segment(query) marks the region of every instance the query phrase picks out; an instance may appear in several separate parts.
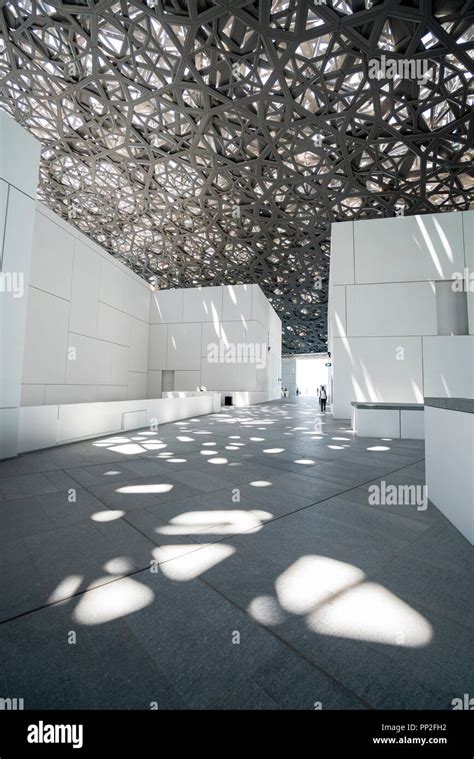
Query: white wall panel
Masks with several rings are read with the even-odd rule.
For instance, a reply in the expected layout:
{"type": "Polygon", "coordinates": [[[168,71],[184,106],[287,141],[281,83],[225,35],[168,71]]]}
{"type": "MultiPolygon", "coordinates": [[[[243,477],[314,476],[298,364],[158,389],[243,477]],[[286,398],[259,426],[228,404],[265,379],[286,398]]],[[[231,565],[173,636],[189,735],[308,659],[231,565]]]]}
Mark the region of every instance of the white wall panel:
{"type": "Polygon", "coordinates": [[[107,401],[123,401],[128,399],[128,386],[124,385],[103,385],[97,387],[97,396],[96,400],[100,402],[107,401]]]}
{"type": "Polygon", "coordinates": [[[162,371],[148,371],[147,380],[147,398],[151,399],[154,398],[161,398],[162,388],[162,371]]]}
{"type": "Polygon", "coordinates": [[[334,368],[334,414],[336,418],[351,418],[351,402],[355,400],[364,401],[404,402],[423,403],[423,388],[421,337],[383,338],[363,338],[334,338],[332,359],[334,368]]]}
{"type": "Polygon", "coordinates": [[[466,293],[456,291],[453,286],[453,281],[439,281],[435,282],[436,292],[437,318],[437,334],[449,336],[468,334],[468,317],[466,293]]]}
{"type": "Polygon", "coordinates": [[[119,403],[104,403],[59,405],[58,424],[58,442],[60,443],[72,440],[110,433],[121,429],[121,416],[124,409],[123,405],[119,403]]]}
{"type": "Polygon", "coordinates": [[[255,364],[245,363],[234,364],[216,363],[208,363],[206,359],[202,359],[201,370],[201,381],[203,386],[208,390],[212,390],[221,391],[223,387],[234,388],[237,390],[250,391],[257,391],[257,386],[256,369],[255,364]]]}
{"type": "Polygon", "coordinates": [[[148,324],[132,317],[131,320],[130,343],[129,362],[129,371],[146,372],[148,368],[149,327],[148,324]]]}
{"type": "Polygon", "coordinates": [[[330,273],[330,285],[354,284],[354,239],[353,222],[338,222],[331,225],[331,249],[330,260],[331,264],[330,273]]]}
{"type": "Polygon", "coordinates": [[[92,337],[96,337],[97,323],[98,298],[100,271],[100,257],[88,246],[84,244],[81,240],[75,239],[71,294],[71,299],[69,321],[69,331],[92,337]]]}
{"type": "Polygon", "coordinates": [[[30,285],[67,300],[71,299],[71,286],[74,251],[74,235],[38,211],[35,215],[35,221],[32,250],[30,285]]]}
{"type": "Polygon", "coordinates": [[[269,302],[260,288],[261,287],[251,287],[252,301],[252,309],[251,316],[252,320],[258,322],[264,326],[268,325],[270,314],[273,310],[270,305],[269,302]]]}
{"type": "Polygon", "coordinates": [[[436,291],[432,282],[410,282],[408,283],[394,283],[374,285],[364,285],[346,286],[347,305],[347,336],[437,335],[436,291]]]}
{"type": "Polygon", "coordinates": [[[250,344],[268,347],[268,339],[269,335],[268,322],[265,326],[259,322],[253,321],[247,321],[243,342],[250,344]]]}
{"type": "Polygon", "coordinates": [[[400,438],[400,410],[374,409],[369,410],[357,408],[354,412],[354,432],[359,437],[373,438],[388,437],[397,439],[400,438]]]}
{"type": "Polygon", "coordinates": [[[149,363],[148,367],[149,371],[163,370],[167,368],[167,346],[168,324],[151,324],[149,334],[149,363]]]}
{"type": "Polygon", "coordinates": [[[167,369],[200,369],[201,337],[201,324],[187,323],[189,324],[172,324],[168,325],[167,351],[167,369]]]}
{"type": "Polygon", "coordinates": [[[0,178],[32,198],[36,198],[37,190],[39,161],[41,145],[33,135],[17,124],[15,120],[3,112],[0,115],[0,146],[4,149],[0,149],[0,178]]]}
{"type": "Polygon", "coordinates": [[[224,345],[235,343],[242,343],[245,339],[246,331],[242,322],[223,321],[217,325],[213,323],[203,323],[202,330],[201,355],[206,357],[211,345],[218,345],[221,339],[224,345]]]}
{"type": "Polygon", "coordinates": [[[331,290],[331,303],[330,301],[331,316],[333,327],[332,335],[336,337],[346,337],[346,285],[334,286],[331,290]]]}
{"type": "Polygon", "coordinates": [[[76,348],[76,360],[67,360],[66,373],[66,380],[67,384],[97,385],[102,384],[106,385],[111,383],[112,344],[96,339],[70,333],[69,336],[69,346],[76,348]]]}
{"type": "Polygon", "coordinates": [[[407,439],[424,439],[425,435],[424,426],[424,411],[412,411],[400,410],[400,421],[401,437],[407,439]]]}
{"type": "Polygon", "coordinates": [[[99,299],[100,301],[123,311],[125,310],[125,292],[127,280],[127,274],[119,268],[117,264],[110,262],[104,258],[101,258],[99,293],[99,299]]]}
{"type": "MultiPolygon", "coordinates": [[[[2,360],[0,378],[0,407],[19,407],[21,392],[23,357],[29,291],[28,282],[30,269],[34,219],[34,201],[14,187],[10,187],[9,192],[4,237],[0,242],[3,246],[2,259],[2,274],[17,275],[17,281],[10,280],[17,292],[7,292],[0,294],[0,354],[2,360]],[[19,278],[23,275],[23,284],[19,278]]],[[[31,383],[36,379],[30,379],[31,383]]]]}
{"type": "MultiPolygon", "coordinates": [[[[469,334],[474,335],[474,211],[462,212],[464,237],[465,263],[470,284],[467,291],[469,334]]],[[[459,270],[463,273],[463,270],[459,270]]]]}
{"type": "Polygon", "coordinates": [[[145,282],[141,282],[128,275],[126,279],[125,302],[125,309],[127,313],[148,324],[150,309],[150,288],[145,282]]]}
{"type": "Polygon", "coordinates": [[[55,445],[57,441],[58,413],[58,407],[54,405],[34,407],[21,408],[19,418],[19,449],[21,452],[51,447],[55,445]]]}
{"type": "Polygon", "coordinates": [[[23,384],[21,390],[21,406],[26,406],[43,405],[45,402],[45,384],[23,384]]]}
{"type": "Polygon", "coordinates": [[[217,326],[222,320],[222,287],[206,287],[204,288],[188,288],[183,290],[183,307],[182,322],[211,322],[217,326]]]}
{"type": "Polygon", "coordinates": [[[128,375],[128,386],[127,395],[128,399],[145,399],[147,396],[147,382],[148,380],[147,373],[129,372],[128,375]]]}
{"type": "Polygon", "coordinates": [[[102,399],[98,397],[97,385],[44,385],[44,404],[48,405],[57,404],[95,402],[102,399]]]}
{"type": "Polygon", "coordinates": [[[66,373],[68,338],[69,302],[34,288],[30,288],[23,362],[23,382],[35,384],[48,383],[59,384],[66,382],[66,373]]]}
{"type": "Polygon", "coordinates": [[[111,349],[111,374],[107,384],[118,385],[127,385],[129,380],[128,372],[129,360],[129,349],[123,346],[112,344],[111,349]]]}
{"type": "Polygon", "coordinates": [[[451,279],[454,271],[462,271],[464,258],[463,253],[462,218],[460,213],[445,213],[397,218],[378,219],[354,222],[355,256],[355,283],[398,282],[402,281],[451,279]]]}
{"type": "Polygon", "coordinates": [[[474,397],[474,336],[438,336],[423,338],[423,357],[424,391],[425,397],[474,397]]]}
{"type": "Polygon", "coordinates": [[[200,371],[185,371],[179,370],[175,372],[174,385],[175,390],[180,391],[196,391],[200,386],[200,371]]]}
{"type": "Polygon", "coordinates": [[[150,310],[150,324],[180,323],[183,319],[183,307],[184,289],[176,290],[159,290],[151,293],[150,310]]]}
{"type": "Polygon", "coordinates": [[[147,413],[146,409],[141,410],[124,412],[122,416],[121,430],[133,430],[144,427],[147,421],[147,413]]]}
{"type": "Polygon", "coordinates": [[[465,254],[464,265],[469,268],[472,273],[474,270],[474,210],[462,212],[463,231],[464,241],[464,248],[465,254]]]}
{"type": "Polygon", "coordinates": [[[103,340],[125,346],[129,346],[130,336],[130,317],[121,311],[99,301],[98,306],[97,329],[97,337],[103,340]]]}
{"type": "Polygon", "coordinates": [[[230,285],[223,288],[223,321],[235,321],[244,322],[252,319],[252,290],[250,285],[230,285]]]}
{"type": "MultiPolygon", "coordinates": [[[[7,206],[8,197],[9,189],[9,185],[4,181],[0,178],[0,241],[4,241],[7,206]]],[[[1,263],[3,252],[2,245],[0,242],[0,271],[1,269],[1,263]]]]}

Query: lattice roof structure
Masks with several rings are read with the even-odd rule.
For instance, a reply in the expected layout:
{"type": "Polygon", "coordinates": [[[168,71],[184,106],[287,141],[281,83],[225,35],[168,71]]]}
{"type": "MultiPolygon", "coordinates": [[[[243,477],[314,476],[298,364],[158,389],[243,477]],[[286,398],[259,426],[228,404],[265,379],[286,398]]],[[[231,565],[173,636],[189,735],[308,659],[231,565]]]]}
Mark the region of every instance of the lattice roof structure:
{"type": "Polygon", "coordinates": [[[253,282],[260,284],[284,322],[284,351],[292,353],[326,350],[327,291],[330,222],[392,216],[400,203],[407,214],[468,209],[473,180],[472,111],[473,2],[453,0],[258,0],[82,0],[66,2],[51,0],[0,2],[0,106],[42,141],[40,196],[46,203],[132,269],[161,288],[253,282]],[[416,78],[382,69],[383,56],[392,61],[412,61],[426,69],[416,78]],[[379,67],[376,77],[371,69],[375,59],[379,67]]]}

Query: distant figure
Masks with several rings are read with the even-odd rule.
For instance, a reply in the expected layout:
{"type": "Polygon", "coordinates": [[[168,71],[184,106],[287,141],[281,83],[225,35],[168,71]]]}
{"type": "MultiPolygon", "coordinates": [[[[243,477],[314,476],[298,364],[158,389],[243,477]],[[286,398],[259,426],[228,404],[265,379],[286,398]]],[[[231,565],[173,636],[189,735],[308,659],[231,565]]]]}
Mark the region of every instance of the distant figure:
{"type": "Polygon", "coordinates": [[[288,397],[288,388],[285,387],[283,393],[284,391],[284,397],[288,397]]]}
{"type": "Polygon", "coordinates": [[[325,413],[326,407],[327,397],[327,393],[324,385],[321,385],[321,387],[319,393],[319,397],[321,412],[325,413]]]}
{"type": "Polygon", "coordinates": [[[296,396],[299,396],[300,392],[297,386],[296,391],[296,396]]]}

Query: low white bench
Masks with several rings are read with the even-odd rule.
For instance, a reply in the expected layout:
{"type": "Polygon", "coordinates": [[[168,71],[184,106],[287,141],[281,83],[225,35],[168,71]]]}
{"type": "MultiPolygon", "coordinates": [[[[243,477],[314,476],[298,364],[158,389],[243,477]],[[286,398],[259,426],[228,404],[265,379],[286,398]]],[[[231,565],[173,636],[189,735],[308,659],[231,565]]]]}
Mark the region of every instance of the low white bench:
{"type": "Polygon", "coordinates": [[[400,403],[364,402],[352,401],[352,426],[356,436],[365,437],[401,438],[414,439],[424,439],[424,404],[400,403]]]}
{"type": "Polygon", "coordinates": [[[212,412],[217,413],[221,411],[221,396],[219,392],[211,391],[163,391],[162,396],[164,398],[182,398],[197,397],[210,396],[212,399],[212,412]]]}
{"type": "MultiPolygon", "coordinates": [[[[101,436],[112,435],[131,430],[142,428],[150,424],[165,424],[170,422],[213,413],[213,399],[211,394],[200,393],[195,396],[172,398],[150,399],[33,406],[20,407],[20,415],[18,451],[21,453],[55,446],[101,436]]],[[[2,451],[0,446],[0,459],[2,451]]]]}

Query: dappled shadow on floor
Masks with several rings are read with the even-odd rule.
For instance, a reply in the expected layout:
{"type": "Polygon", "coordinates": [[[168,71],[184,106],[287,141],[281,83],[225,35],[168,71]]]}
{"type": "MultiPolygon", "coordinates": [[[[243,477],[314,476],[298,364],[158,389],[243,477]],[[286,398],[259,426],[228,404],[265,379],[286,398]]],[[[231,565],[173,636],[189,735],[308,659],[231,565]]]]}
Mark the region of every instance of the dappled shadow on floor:
{"type": "Polygon", "coordinates": [[[451,708],[451,700],[471,690],[473,613],[470,601],[472,548],[435,508],[420,497],[424,483],[423,442],[354,438],[348,424],[321,413],[314,398],[226,410],[220,413],[30,454],[0,464],[0,697],[23,697],[27,708],[256,708],[324,709],[409,708],[451,708]],[[389,488],[413,496],[410,503],[371,497],[389,488]]]}

